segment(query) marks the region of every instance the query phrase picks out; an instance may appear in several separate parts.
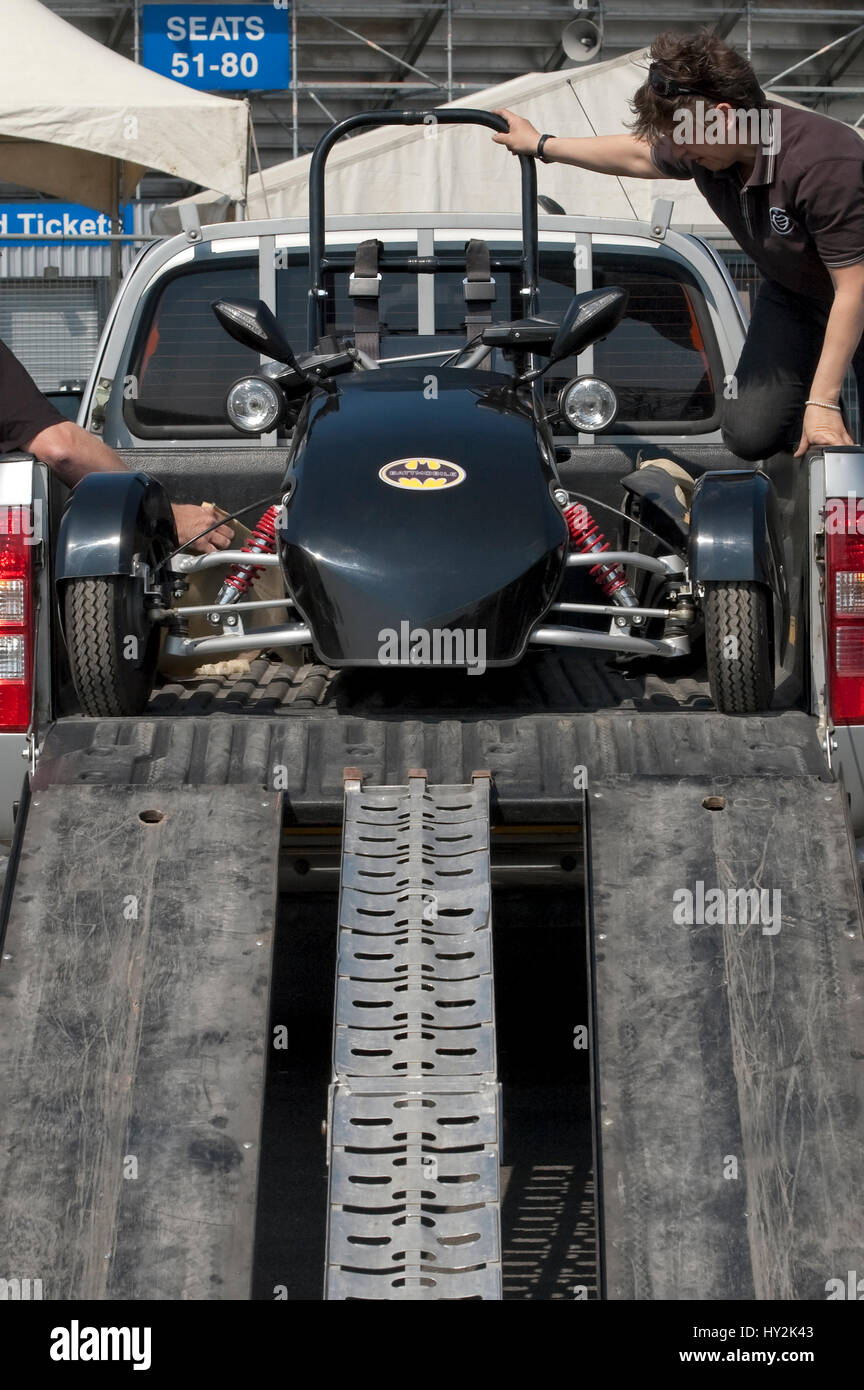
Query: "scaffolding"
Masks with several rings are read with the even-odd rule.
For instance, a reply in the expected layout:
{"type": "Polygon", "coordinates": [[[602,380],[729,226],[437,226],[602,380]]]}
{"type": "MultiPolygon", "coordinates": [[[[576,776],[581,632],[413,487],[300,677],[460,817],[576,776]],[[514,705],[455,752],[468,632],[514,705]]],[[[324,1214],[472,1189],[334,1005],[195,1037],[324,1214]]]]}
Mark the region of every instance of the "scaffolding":
{"type": "MultiPolygon", "coordinates": [[[[430,108],[528,72],[578,68],[647,47],[658,32],[668,28],[691,33],[706,25],[747,55],[764,87],[857,126],[864,124],[864,6],[834,0],[823,7],[810,0],[661,0],[658,8],[629,0],[293,0],[290,11],[291,81],[284,91],[248,93],[264,168],[309,151],[331,123],[370,107],[430,108]],[[571,27],[577,22],[589,26],[582,48],[574,48],[571,27]]],[[[14,335],[19,304],[54,301],[74,305],[80,332],[74,360],[84,362],[87,348],[107,315],[109,266],[107,246],[49,242],[25,246],[20,238],[0,242],[0,271],[9,308],[3,326],[14,335]]],[[[43,0],[51,10],[123,55],[140,62],[140,0],[43,0]]],[[[148,234],[147,203],[168,201],[194,191],[193,186],[152,172],[143,180],[135,224],[136,240],[124,240],[124,266],[148,234]]],[[[718,247],[748,307],[761,278],[749,258],[727,242],[718,247]]],[[[48,380],[50,353],[36,353],[48,380]]],[[[850,379],[848,394],[857,419],[854,386],[850,379]]],[[[0,197],[22,197],[0,184],[0,197]]]]}
{"type": "MultiPolygon", "coordinates": [[[[264,167],[309,151],[329,124],[372,106],[413,108],[438,105],[531,71],[547,71],[610,59],[648,46],[655,35],[666,27],[692,33],[705,25],[746,54],[762,83],[778,93],[856,125],[864,120],[864,6],[835,0],[824,7],[807,0],[697,0],[662,0],[659,6],[628,0],[292,0],[290,7],[291,81],[283,91],[249,92],[264,167]],[[568,44],[566,30],[576,22],[595,26],[596,43],[568,44]]],[[[140,61],[139,0],[47,0],[49,8],[125,55],[140,61]]],[[[176,196],[176,184],[152,194],[161,197],[176,196]]]]}

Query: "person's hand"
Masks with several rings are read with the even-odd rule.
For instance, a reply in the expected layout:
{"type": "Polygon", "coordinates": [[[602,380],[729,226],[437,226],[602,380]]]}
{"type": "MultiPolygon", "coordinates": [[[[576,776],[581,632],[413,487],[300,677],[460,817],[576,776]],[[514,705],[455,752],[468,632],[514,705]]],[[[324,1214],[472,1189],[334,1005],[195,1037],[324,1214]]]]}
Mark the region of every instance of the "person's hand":
{"type": "Polygon", "coordinates": [[[813,405],[805,407],[801,438],[794,455],[797,458],[803,456],[809,448],[821,445],[854,446],[854,442],[846,430],[841,412],[813,405]]]}
{"type": "MultiPolygon", "coordinates": [[[[191,504],[174,504],[172,508],[179,541],[181,545],[187,544],[216,520],[215,513],[209,508],[191,504]]],[[[201,553],[209,553],[231,547],[234,531],[228,524],[223,524],[198,539],[190,548],[201,553]]]]}
{"type": "Polygon", "coordinates": [[[492,113],[504,117],[508,122],[509,132],[499,132],[492,135],[493,142],[504,145],[512,155],[522,154],[534,156],[541,134],[529,120],[507,109],[497,109],[492,113]]]}

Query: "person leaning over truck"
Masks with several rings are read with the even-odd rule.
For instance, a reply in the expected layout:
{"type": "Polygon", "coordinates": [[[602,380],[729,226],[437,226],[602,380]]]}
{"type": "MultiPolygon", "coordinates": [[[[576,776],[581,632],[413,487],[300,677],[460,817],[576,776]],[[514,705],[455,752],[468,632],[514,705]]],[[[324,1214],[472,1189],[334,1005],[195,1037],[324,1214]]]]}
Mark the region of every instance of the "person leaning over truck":
{"type": "MultiPolygon", "coordinates": [[[[48,466],[70,489],[88,473],[128,471],[120,456],[102,441],[63,416],[40,391],[26,370],[6,345],[0,342],[0,455],[16,449],[29,453],[48,466]]],[[[186,545],[213,523],[213,514],[205,508],[189,504],[172,504],[179,542],[186,545]]],[[[194,544],[193,549],[206,553],[229,547],[234,533],[227,524],[211,531],[194,544]]]]}
{"type": "Polygon", "coordinates": [[[721,427],[725,445],[742,460],[755,461],[792,448],[798,458],[812,445],[852,445],[840,408],[840,394],[847,368],[853,369],[864,416],[864,142],[854,129],[830,117],[767,100],[749,63],[713,33],[659,35],[651,45],[648,76],[631,101],[631,134],[568,138],[538,132],[530,121],[506,109],[497,112],[508,120],[509,131],[491,137],[511,152],[626,177],[693,179],[706,200],[765,278],[755,298],[744,348],[723,404],[721,427]]]}

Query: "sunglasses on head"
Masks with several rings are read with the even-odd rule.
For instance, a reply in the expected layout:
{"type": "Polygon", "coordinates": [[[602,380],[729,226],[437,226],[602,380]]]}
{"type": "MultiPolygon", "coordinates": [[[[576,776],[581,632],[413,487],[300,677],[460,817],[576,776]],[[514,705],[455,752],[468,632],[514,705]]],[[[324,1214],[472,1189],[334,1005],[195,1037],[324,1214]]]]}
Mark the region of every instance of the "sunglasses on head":
{"type": "Polygon", "coordinates": [[[680,83],[661,72],[656,64],[652,63],[649,68],[648,77],[649,84],[654,91],[665,97],[673,97],[681,95],[695,95],[707,97],[709,94],[698,88],[680,83]]]}

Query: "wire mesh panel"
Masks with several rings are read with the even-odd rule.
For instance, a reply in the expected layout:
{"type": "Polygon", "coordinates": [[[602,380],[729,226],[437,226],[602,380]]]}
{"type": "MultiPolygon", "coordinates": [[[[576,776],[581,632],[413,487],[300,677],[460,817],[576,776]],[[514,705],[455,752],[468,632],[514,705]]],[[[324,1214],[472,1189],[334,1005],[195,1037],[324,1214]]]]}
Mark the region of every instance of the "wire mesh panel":
{"type": "Polygon", "coordinates": [[[0,295],[0,337],[30,373],[41,391],[56,391],[70,383],[84,384],[91,370],[108,305],[108,282],[97,278],[52,278],[5,280],[0,295]]]}

